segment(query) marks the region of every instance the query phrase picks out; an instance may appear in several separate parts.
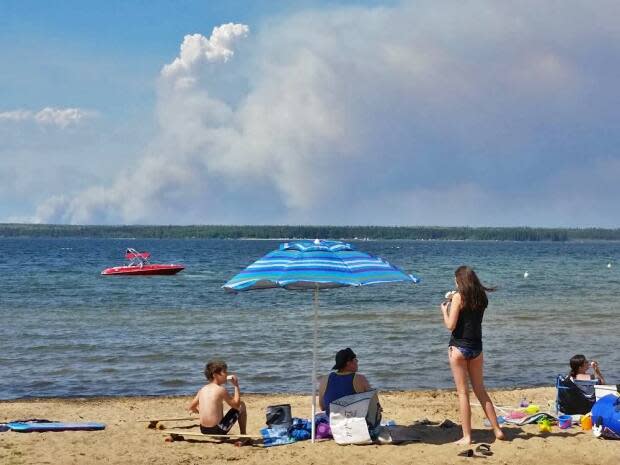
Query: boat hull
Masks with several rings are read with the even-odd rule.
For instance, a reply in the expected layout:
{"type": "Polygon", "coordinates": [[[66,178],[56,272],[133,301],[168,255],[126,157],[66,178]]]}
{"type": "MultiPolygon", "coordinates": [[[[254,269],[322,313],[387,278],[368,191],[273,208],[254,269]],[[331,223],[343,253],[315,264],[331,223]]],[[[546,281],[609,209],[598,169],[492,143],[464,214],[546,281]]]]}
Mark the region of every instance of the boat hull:
{"type": "Polygon", "coordinates": [[[157,265],[153,264],[154,265],[132,266],[121,266],[108,268],[101,272],[102,275],[170,275],[175,274],[183,270],[185,267],[181,265],[171,264],[161,264],[157,265]]]}

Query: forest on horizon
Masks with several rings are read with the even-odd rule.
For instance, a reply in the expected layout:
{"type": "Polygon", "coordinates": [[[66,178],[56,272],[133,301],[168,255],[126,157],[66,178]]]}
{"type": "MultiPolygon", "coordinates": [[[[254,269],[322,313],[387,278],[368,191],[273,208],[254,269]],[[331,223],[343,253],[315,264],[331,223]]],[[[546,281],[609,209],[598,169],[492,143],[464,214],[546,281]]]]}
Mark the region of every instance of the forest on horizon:
{"type": "Polygon", "coordinates": [[[449,227],[427,226],[328,226],[254,225],[65,225],[39,224],[16,224],[6,223],[0,225],[0,237],[99,238],[130,238],[193,239],[312,239],[377,240],[485,240],[508,241],[560,241],[583,240],[620,240],[620,229],[588,228],[493,227],[449,227]]]}

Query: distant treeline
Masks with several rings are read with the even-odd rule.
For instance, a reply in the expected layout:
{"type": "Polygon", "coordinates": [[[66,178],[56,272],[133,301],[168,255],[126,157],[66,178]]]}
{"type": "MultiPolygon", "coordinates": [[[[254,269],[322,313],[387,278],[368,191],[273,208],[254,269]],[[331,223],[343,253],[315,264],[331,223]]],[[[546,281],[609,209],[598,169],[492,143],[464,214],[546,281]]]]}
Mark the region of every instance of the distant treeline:
{"type": "Polygon", "coordinates": [[[620,240],[620,229],[582,228],[483,227],[375,226],[278,226],[248,225],[243,226],[223,225],[191,225],[187,226],[165,225],[134,225],[100,226],[21,224],[0,224],[0,237],[45,237],[106,238],[152,238],[243,239],[321,238],[338,239],[431,240],[487,240],[510,241],[558,241],[581,240],[620,240]]]}

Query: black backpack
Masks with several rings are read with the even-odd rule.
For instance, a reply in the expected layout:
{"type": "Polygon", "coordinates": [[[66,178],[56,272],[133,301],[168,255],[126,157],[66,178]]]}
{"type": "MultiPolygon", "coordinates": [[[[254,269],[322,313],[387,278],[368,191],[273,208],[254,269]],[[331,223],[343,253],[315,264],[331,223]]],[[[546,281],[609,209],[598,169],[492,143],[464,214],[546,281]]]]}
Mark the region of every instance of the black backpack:
{"type": "Polygon", "coordinates": [[[557,400],[559,412],[569,415],[583,415],[590,412],[594,403],[594,399],[588,399],[584,393],[573,381],[567,374],[566,376],[558,375],[556,386],[558,390],[558,396],[557,400]]]}

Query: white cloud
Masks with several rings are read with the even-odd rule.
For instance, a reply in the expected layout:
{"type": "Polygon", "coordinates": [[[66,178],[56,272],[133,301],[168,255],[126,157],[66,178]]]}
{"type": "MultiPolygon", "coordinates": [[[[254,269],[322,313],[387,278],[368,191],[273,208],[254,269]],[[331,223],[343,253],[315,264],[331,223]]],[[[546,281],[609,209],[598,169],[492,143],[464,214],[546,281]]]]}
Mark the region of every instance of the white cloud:
{"type": "Polygon", "coordinates": [[[191,74],[196,67],[205,63],[216,62],[226,62],[233,57],[235,43],[249,34],[249,26],[242,24],[238,24],[228,23],[214,28],[209,39],[201,34],[186,35],[183,42],[180,47],[180,55],[171,64],[165,65],[162,71],[162,75],[169,77],[179,77],[178,85],[182,87],[194,82],[192,77],[187,75],[191,74]]]}
{"type": "MultiPolygon", "coordinates": [[[[150,144],[141,163],[118,180],[43,204],[38,214],[39,219],[78,223],[122,222],[183,223],[226,223],[273,222],[366,224],[569,224],[571,218],[592,218],[564,208],[564,200],[546,187],[555,184],[574,191],[580,186],[558,181],[558,165],[573,176],[596,177],[590,165],[577,165],[585,148],[602,138],[615,148],[618,137],[601,123],[616,112],[617,85],[596,66],[616,67],[614,43],[620,38],[611,13],[614,2],[601,2],[592,21],[571,27],[584,13],[580,7],[560,9],[532,2],[501,3],[483,0],[471,2],[406,2],[395,8],[340,8],[305,12],[271,21],[244,42],[250,28],[232,23],[215,28],[209,39],[199,34],[185,36],[179,57],[161,69],[157,107],[160,134],[150,144]]],[[[607,179],[606,199],[620,196],[620,187],[607,179]]],[[[620,207],[609,202],[614,217],[618,218],[620,207]]],[[[617,152],[604,156],[617,159],[617,152]]]]}
{"type": "Polygon", "coordinates": [[[12,110],[14,111],[0,112],[0,122],[6,121],[7,122],[17,122],[29,120],[33,119],[33,112],[26,110],[12,110]]]}
{"type": "Polygon", "coordinates": [[[44,126],[53,126],[64,129],[70,126],[79,124],[82,120],[93,117],[98,114],[94,111],[77,108],[60,108],[46,107],[38,111],[26,110],[22,109],[2,112],[0,112],[0,123],[5,122],[11,122],[15,123],[24,122],[34,122],[39,125],[44,126]]]}

